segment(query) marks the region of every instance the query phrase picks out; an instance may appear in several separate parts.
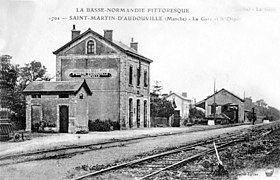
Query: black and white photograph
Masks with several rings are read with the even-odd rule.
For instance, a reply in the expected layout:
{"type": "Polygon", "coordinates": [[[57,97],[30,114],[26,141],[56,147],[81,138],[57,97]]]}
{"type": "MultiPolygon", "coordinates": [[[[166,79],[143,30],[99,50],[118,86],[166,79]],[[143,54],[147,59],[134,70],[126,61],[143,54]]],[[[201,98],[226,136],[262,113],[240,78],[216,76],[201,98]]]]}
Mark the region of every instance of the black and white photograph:
{"type": "Polygon", "coordinates": [[[141,180],[267,180],[280,180],[280,2],[276,0],[138,0],[0,0],[0,180],[141,180]]]}

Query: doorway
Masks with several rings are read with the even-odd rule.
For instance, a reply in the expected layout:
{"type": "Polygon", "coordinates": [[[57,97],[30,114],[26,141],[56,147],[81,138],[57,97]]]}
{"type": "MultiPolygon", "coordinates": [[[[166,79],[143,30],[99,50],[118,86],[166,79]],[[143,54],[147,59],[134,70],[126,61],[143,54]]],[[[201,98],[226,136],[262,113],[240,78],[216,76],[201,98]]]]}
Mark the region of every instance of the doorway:
{"type": "Polygon", "coordinates": [[[60,106],[59,107],[59,115],[60,125],[60,129],[59,131],[63,133],[68,133],[69,119],[69,110],[68,106],[64,105],[60,106]]]}
{"type": "Polygon", "coordinates": [[[37,105],[32,105],[31,108],[31,131],[34,132],[38,132],[40,127],[41,120],[42,114],[42,110],[41,106],[37,105]]]}
{"type": "Polygon", "coordinates": [[[172,125],[172,127],[180,127],[180,110],[174,110],[174,121],[172,125]]]}

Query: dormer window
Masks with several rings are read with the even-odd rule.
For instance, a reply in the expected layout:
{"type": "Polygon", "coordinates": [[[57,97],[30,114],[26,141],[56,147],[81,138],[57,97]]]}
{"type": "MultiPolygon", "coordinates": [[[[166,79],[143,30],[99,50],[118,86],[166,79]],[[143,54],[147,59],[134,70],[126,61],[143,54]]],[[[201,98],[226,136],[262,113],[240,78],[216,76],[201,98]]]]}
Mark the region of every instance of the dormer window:
{"type": "Polygon", "coordinates": [[[95,44],[93,40],[91,40],[87,42],[87,54],[94,54],[95,52],[94,53],[95,49],[95,44]]]}

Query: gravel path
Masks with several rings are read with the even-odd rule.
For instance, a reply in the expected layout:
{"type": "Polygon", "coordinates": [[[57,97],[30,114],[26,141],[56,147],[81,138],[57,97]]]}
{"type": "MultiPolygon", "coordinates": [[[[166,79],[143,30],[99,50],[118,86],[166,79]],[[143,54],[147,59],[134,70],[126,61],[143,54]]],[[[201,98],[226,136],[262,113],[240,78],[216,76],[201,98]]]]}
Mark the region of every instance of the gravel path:
{"type": "Polygon", "coordinates": [[[135,141],[131,144],[125,146],[115,147],[88,152],[71,157],[64,158],[60,159],[53,159],[34,161],[10,165],[0,167],[1,179],[41,179],[39,180],[48,179],[67,179],[67,177],[72,177],[73,173],[76,176],[85,172],[81,171],[77,171],[76,167],[84,165],[93,166],[98,164],[101,165],[113,163],[120,160],[133,158],[135,155],[151,151],[158,148],[164,148],[172,146],[178,146],[185,143],[189,142],[194,141],[212,136],[234,131],[250,127],[250,125],[244,125],[235,127],[203,131],[179,134],[175,135],[164,136],[149,138],[142,139],[135,141]]]}

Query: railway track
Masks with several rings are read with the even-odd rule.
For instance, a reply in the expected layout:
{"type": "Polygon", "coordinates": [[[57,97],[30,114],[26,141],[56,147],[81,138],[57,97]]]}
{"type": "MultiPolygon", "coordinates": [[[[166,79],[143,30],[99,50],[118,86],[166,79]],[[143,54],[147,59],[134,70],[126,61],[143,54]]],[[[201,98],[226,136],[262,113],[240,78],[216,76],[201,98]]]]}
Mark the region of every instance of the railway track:
{"type": "MultiPolygon", "coordinates": [[[[154,135],[146,136],[142,136],[134,138],[124,139],[111,139],[110,141],[99,143],[93,143],[81,145],[74,145],[63,147],[62,147],[51,149],[34,151],[25,153],[22,153],[7,155],[0,156],[0,166],[4,166],[6,165],[19,163],[37,160],[50,159],[69,157],[79,154],[85,153],[91,151],[108,148],[114,147],[118,147],[128,145],[134,143],[138,140],[140,140],[146,138],[150,138],[162,136],[173,135],[184,133],[185,132],[177,132],[179,133],[166,134],[154,135]]],[[[198,131],[202,131],[204,130],[200,130],[198,131]]]]}
{"type": "MultiPolygon", "coordinates": [[[[226,146],[235,142],[243,141],[246,138],[242,137],[243,138],[239,137],[241,132],[236,132],[222,136],[218,136],[214,137],[184,146],[180,148],[157,154],[146,157],[128,162],[120,164],[97,171],[75,178],[75,180],[85,179],[86,178],[96,176],[110,171],[115,170],[122,168],[130,168],[137,169],[137,173],[142,172],[147,173],[148,170],[152,171],[152,172],[142,177],[139,177],[139,179],[145,179],[150,177],[162,171],[178,166],[187,162],[195,159],[205,154],[214,152],[214,149],[210,147],[214,141],[218,146],[218,150],[226,146]],[[173,154],[180,154],[181,158],[180,159],[174,158],[173,154]]],[[[244,134],[244,132],[241,133],[244,134]]]]}
{"type": "Polygon", "coordinates": [[[120,164],[103,169],[98,170],[81,176],[74,178],[76,180],[87,179],[95,177],[102,177],[105,173],[114,174],[117,176],[123,172],[132,172],[134,179],[149,179],[154,176],[162,172],[182,166],[187,163],[193,161],[206,155],[214,152],[213,142],[215,142],[219,151],[221,151],[228,146],[237,143],[245,141],[249,141],[248,132],[259,131],[261,136],[266,136],[274,130],[280,127],[279,123],[271,125],[256,126],[248,130],[244,130],[233,133],[227,134],[222,136],[218,136],[206,139],[195,143],[189,144],[179,148],[156,154],[120,164]]]}

